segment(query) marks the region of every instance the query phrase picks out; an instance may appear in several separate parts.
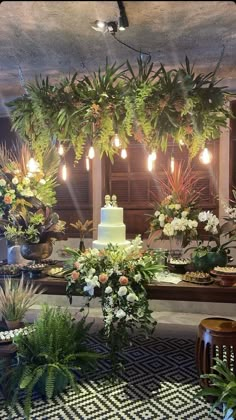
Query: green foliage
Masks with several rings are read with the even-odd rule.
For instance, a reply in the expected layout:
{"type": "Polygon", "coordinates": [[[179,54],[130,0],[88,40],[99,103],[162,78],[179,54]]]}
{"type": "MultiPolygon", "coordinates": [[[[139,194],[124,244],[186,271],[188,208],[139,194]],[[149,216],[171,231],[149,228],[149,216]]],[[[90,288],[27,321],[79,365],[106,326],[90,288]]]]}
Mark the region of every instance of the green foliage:
{"type": "Polygon", "coordinates": [[[212,368],[214,373],[207,374],[201,375],[201,378],[205,378],[209,379],[211,383],[209,387],[203,389],[197,393],[196,398],[204,396],[212,396],[216,398],[216,400],[213,405],[211,411],[218,407],[222,404],[225,404],[225,415],[227,410],[232,409],[232,417],[236,419],[236,377],[234,373],[229,369],[225,361],[215,357],[216,364],[212,368]]]}
{"type": "Polygon", "coordinates": [[[12,212],[10,217],[8,221],[0,220],[0,225],[3,224],[4,234],[7,240],[11,241],[15,241],[21,243],[44,243],[54,238],[59,239],[63,239],[63,236],[66,222],[60,220],[59,215],[50,208],[42,207],[34,213],[28,212],[25,214],[21,212],[12,212]]]}
{"type": "Polygon", "coordinates": [[[92,324],[86,323],[86,318],[81,318],[77,323],[67,309],[63,310],[59,308],[51,308],[44,306],[40,317],[36,323],[32,332],[27,335],[18,335],[15,339],[17,347],[18,364],[1,380],[7,380],[10,405],[15,405],[21,390],[25,390],[24,405],[25,416],[29,418],[30,414],[32,394],[35,389],[44,396],[50,398],[63,390],[69,384],[75,392],[79,392],[79,387],[77,383],[77,375],[91,368],[96,360],[102,356],[88,350],[85,341],[92,324]]]}
{"type": "Polygon", "coordinates": [[[81,158],[86,142],[91,140],[98,149],[101,155],[106,154],[112,160],[117,151],[112,144],[112,138],[116,131],[120,134],[123,146],[128,143],[128,138],[132,136],[151,150],[160,148],[165,151],[170,137],[179,145],[182,140],[189,149],[190,157],[194,157],[202,148],[207,140],[216,139],[220,136],[220,128],[226,126],[230,112],[227,100],[229,94],[224,87],[217,86],[216,73],[218,65],[214,71],[207,74],[195,74],[194,69],[186,56],[185,64],[176,69],[166,70],[163,64],[155,71],[154,64],[150,62],[150,58],[144,62],[138,58],[137,67],[132,68],[131,64],[127,61],[126,65],[110,65],[106,62],[104,73],[100,68],[89,77],[85,76],[79,81],[76,73],[70,78],[66,78],[54,85],[50,84],[49,79],[37,78],[35,82],[27,85],[28,94],[6,104],[12,109],[11,114],[14,129],[31,145],[36,154],[42,152],[50,142],[52,137],[56,136],[61,142],[69,142],[75,150],[76,160],[81,158]]]}
{"type": "Polygon", "coordinates": [[[39,295],[43,293],[43,290],[39,290],[41,286],[35,286],[32,284],[24,284],[23,279],[15,281],[10,278],[4,281],[3,287],[0,287],[0,310],[1,314],[6,320],[11,321],[21,321],[28,310],[31,307],[37,302],[39,295]]]}

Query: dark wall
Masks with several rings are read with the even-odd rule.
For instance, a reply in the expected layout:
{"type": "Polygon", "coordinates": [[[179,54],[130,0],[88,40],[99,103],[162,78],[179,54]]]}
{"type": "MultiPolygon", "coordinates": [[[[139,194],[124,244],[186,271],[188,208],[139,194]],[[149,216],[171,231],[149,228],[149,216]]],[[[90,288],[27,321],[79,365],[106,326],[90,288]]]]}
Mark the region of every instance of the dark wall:
{"type": "Polygon", "coordinates": [[[4,118],[0,118],[0,143],[5,143],[10,146],[16,139],[17,137],[16,133],[13,131],[11,131],[11,122],[9,118],[5,117],[4,118]]]}

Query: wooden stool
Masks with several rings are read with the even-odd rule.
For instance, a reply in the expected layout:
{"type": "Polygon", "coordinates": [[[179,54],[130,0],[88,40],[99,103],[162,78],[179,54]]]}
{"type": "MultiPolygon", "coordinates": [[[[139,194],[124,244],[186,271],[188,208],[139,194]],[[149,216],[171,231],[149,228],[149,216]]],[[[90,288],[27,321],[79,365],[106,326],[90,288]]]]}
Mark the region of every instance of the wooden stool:
{"type": "MultiPolygon", "coordinates": [[[[226,318],[206,318],[201,321],[198,328],[198,334],[196,346],[196,362],[199,375],[204,374],[212,373],[212,368],[215,364],[214,357],[218,357],[225,360],[229,368],[231,368],[236,375],[236,321],[226,318]]],[[[203,387],[208,387],[211,382],[207,379],[200,378],[200,385],[203,387]]]]}

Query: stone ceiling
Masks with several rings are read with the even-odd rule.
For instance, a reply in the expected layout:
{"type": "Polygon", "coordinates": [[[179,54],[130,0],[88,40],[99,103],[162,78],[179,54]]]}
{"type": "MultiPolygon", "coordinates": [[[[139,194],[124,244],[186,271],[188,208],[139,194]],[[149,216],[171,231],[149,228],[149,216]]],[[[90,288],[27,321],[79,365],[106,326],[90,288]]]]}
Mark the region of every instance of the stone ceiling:
{"type": "MultiPolygon", "coordinates": [[[[106,21],[117,20],[120,12],[116,1],[3,1],[0,5],[0,96],[1,102],[0,115],[7,111],[4,102],[23,93],[19,76],[19,65],[22,70],[23,78],[26,82],[34,79],[35,75],[50,75],[52,79],[56,79],[60,75],[72,74],[76,71],[82,74],[89,73],[97,70],[99,66],[103,67],[107,56],[111,62],[124,63],[127,59],[135,64],[138,54],[117,42],[110,33],[103,34],[92,29],[91,25],[98,18],[106,21]]],[[[168,67],[177,66],[184,61],[185,54],[189,57],[190,61],[195,63],[196,70],[207,72],[213,70],[224,47],[224,54],[217,76],[224,79],[223,84],[236,91],[236,5],[234,1],[123,1],[129,22],[129,26],[126,31],[117,33],[117,38],[139,50],[151,53],[152,59],[157,65],[161,62],[168,67]]]]}

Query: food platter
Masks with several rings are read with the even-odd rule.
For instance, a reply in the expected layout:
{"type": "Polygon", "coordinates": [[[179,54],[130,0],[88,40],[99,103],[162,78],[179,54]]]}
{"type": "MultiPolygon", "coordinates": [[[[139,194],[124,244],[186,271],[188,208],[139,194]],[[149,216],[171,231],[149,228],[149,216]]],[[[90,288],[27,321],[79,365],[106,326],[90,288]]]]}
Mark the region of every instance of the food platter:
{"type": "Polygon", "coordinates": [[[214,282],[214,278],[211,277],[208,273],[200,272],[187,272],[182,276],[182,280],[186,282],[192,283],[200,285],[206,285],[211,284],[214,282]]]}
{"type": "Polygon", "coordinates": [[[53,267],[53,268],[48,269],[46,274],[51,277],[58,278],[64,278],[65,274],[65,269],[64,271],[63,267],[53,267]]]}
{"type": "Polygon", "coordinates": [[[0,265],[0,278],[4,278],[9,277],[13,278],[20,277],[21,275],[21,266],[17,265],[11,265],[5,264],[7,265],[0,265]]]}
{"type": "Polygon", "coordinates": [[[234,269],[230,270],[231,267],[221,267],[217,267],[217,271],[215,267],[210,273],[215,279],[215,282],[224,287],[230,287],[236,285],[236,274],[235,267],[232,267],[234,269]],[[220,270],[221,268],[222,270],[222,271],[220,270]]]}

